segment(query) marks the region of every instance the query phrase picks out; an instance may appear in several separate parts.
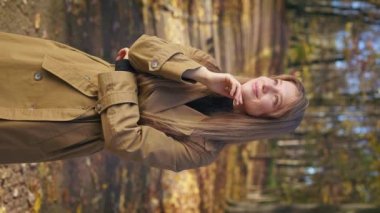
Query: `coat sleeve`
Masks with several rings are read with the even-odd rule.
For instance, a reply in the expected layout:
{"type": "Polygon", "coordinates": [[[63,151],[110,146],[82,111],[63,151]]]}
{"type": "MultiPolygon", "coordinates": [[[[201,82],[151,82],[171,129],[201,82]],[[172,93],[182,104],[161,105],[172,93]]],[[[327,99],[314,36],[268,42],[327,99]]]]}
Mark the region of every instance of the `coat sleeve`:
{"type": "Polygon", "coordinates": [[[220,70],[214,58],[208,54],[195,48],[184,46],[179,44],[171,43],[163,39],[154,36],[142,35],[131,47],[129,51],[129,59],[133,67],[140,71],[177,81],[184,82],[189,82],[189,81],[182,79],[182,75],[186,70],[195,69],[204,66],[211,71],[220,72],[220,70]]]}
{"type": "Polygon", "coordinates": [[[125,72],[109,72],[99,74],[98,78],[99,84],[99,99],[96,109],[101,116],[102,125],[106,149],[107,149],[125,159],[143,162],[154,167],[176,171],[198,167],[211,163],[216,157],[218,153],[206,150],[205,146],[192,142],[180,142],[151,127],[137,124],[140,118],[138,103],[136,81],[133,73],[125,72]]]}

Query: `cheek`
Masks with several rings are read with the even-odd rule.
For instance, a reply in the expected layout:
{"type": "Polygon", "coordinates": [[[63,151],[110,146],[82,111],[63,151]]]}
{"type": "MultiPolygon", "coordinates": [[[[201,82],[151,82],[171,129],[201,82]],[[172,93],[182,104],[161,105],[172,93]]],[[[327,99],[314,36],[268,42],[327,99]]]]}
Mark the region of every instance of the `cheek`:
{"type": "Polygon", "coordinates": [[[243,95],[248,95],[249,84],[244,84],[241,88],[241,93],[242,91],[243,95]]]}
{"type": "Polygon", "coordinates": [[[274,110],[273,105],[273,101],[269,98],[264,98],[261,100],[261,104],[260,104],[262,108],[263,111],[265,111],[265,113],[269,113],[273,111],[274,110]]]}
{"type": "Polygon", "coordinates": [[[244,102],[244,108],[246,113],[253,116],[260,116],[263,112],[262,108],[263,109],[264,108],[261,104],[261,102],[257,100],[253,100],[251,99],[250,101],[244,102]]]}
{"type": "Polygon", "coordinates": [[[249,90],[249,85],[243,85],[242,90],[242,96],[245,101],[246,98],[248,102],[249,97],[250,99],[249,90]]]}

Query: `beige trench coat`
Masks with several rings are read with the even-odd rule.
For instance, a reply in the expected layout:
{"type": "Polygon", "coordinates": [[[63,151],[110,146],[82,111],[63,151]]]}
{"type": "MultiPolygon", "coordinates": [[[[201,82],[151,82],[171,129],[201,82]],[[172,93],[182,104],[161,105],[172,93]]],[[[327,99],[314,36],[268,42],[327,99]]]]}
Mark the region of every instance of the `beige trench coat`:
{"type": "MultiPolygon", "coordinates": [[[[180,121],[186,119],[201,121],[205,116],[183,104],[206,95],[205,94],[186,91],[168,91],[164,89],[157,89],[148,95],[138,94],[135,76],[128,72],[115,72],[113,66],[105,61],[58,42],[0,32],[0,113],[0,163],[10,163],[48,161],[87,155],[106,148],[125,159],[142,162],[151,166],[176,171],[203,166],[213,161],[222,148],[222,144],[212,143],[199,139],[191,141],[180,142],[151,127],[138,125],[139,110],[145,110],[180,121]]],[[[143,35],[133,44],[129,53],[131,63],[138,70],[173,80],[186,83],[181,78],[183,72],[203,65],[214,71],[218,69],[212,57],[197,49],[169,43],[156,37],[143,35]]],[[[190,135],[192,130],[184,130],[185,134],[190,135]]]]}

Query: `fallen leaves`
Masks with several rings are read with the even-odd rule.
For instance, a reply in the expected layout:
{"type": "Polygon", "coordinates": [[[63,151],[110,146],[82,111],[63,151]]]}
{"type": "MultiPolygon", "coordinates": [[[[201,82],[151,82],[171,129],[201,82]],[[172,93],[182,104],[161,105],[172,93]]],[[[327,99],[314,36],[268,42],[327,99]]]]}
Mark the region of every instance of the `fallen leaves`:
{"type": "Polygon", "coordinates": [[[33,211],[36,212],[40,212],[40,211],[42,204],[42,192],[40,191],[34,195],[36,196],[35,199],[33,206],[33,211]]]}
{"type": "Polygon", "coordinates": [[[5,207],[3,206],[1,206],[0,209],[0,213],[6,213],[7,212],[5,207]]]}
{"type": "Polygon", "coordinates": [[[36,13],[35,15],[34,22],[34,27],[37,32],[40,28],[41,26],[41,15],[40,13],[36,13]]]}
{"type": "Polygon", "coordinates": [[[200,198],[197,177],[194,170],[189,170],[178,173],[168,171],[164,171],[162,178],[162,182],[164,193],[163,202],[165,210],[169,212],[199,212],[200,198]]]}

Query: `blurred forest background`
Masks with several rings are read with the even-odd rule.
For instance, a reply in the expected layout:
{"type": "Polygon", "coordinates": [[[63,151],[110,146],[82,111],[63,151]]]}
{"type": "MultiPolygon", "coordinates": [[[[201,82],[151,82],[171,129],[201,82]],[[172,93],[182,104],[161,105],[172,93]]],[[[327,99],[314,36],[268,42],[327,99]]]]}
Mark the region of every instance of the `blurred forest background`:
{"type": "Polygon", "coordinates": [[[13,165],[0,165],[0,212],[179,212],[378,212],[380,203],[380,37],[380,0],[374,0],[238,0],[234,1],[212,0],[197,1],[193,0],[65,0],[55,1],[33,0],[0,1],[0,30],[61,41],[112,62],[119,48],[130,45],[142,33],[152,34],[176,42],[197,47],[206,51],[215,57],[225,71],[235,74],[253,76],[289,73],[297,76],[304,81],[311,104],[303,122],[294,134],[273,140],[257,141],[244,145],[230,147],[223,151],[216,162],[203,168],[176,173],[161,170],[130,162],[124,162],[104,152],[88,157],[57,162],[13,165]]]}

